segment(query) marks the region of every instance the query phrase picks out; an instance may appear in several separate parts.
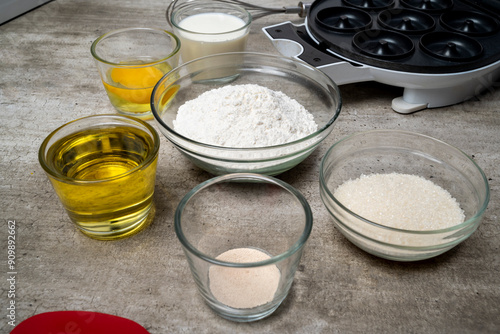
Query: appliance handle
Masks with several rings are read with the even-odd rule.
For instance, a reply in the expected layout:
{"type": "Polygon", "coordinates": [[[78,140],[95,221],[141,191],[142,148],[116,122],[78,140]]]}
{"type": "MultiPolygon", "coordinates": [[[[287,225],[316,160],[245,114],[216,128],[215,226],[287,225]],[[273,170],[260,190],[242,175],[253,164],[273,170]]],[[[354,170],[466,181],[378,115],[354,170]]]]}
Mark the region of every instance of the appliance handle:
{"type": "Polygon", "coordinates": [[[280,53],[286,56],[300,59],[313,66],[318,67],[335,63],[344,62],[344,60],[335,57],[329,54],[325,51],[320,50],[322,45],[317,45],[309,36],[304,26],[304,25],[297,26],[288,21],[280,24],[262,28],[263,32],[271,39],[274,45],[280,53]]]}
{"type": "Polygon", "coordinates": [[[373,76],[370,67],[362,64],[354,64],[342,59],[336,57],[327,51],[325,47],[320,44],[318,45],[308,34],[304,24],[297,26],[288,21],[283,23],[262,28],[263,31],[268,37],[279,52],[285,56],[299,59],[319,69],[333,79],[337,85],[373,80],[373,76]]]}

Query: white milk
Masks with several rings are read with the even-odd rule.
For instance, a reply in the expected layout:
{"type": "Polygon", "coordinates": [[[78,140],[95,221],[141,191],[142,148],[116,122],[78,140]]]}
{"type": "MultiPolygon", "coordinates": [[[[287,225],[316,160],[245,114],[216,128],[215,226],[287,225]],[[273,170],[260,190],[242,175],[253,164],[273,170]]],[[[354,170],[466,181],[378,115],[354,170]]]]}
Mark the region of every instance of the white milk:
{"type": "Polygon", "coordinates": [[[249,25],[244,29],[245,21],[235,16],[223,13],[204,13],[189,16],[180,21],[177,25],[184,30],[177,30],[176,33],[181,41],[181,51],[183,63],[206,55],[221,53],[244,51],[249,29],[249,25]]]}

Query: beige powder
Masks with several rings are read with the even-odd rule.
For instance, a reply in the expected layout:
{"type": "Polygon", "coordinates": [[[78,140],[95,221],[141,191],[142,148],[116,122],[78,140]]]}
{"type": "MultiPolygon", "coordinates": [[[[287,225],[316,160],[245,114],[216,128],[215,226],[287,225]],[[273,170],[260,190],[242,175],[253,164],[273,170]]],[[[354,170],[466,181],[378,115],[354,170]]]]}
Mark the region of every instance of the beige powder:
{"type": "MultiPolygon", "coordinates": [[[[209,282],[210,289],[213,295],[217,300],[226,305],[235,308],[252,308],[272,301],[279,284],[281,274],[276,265],[270,265],[262,267],[246,268],[241,268],[227,267],[212,265],[209,270],[209,282]]],[[[258,262],[266,260],[271,257],[264,252],[251,248],[237,248],[226,251],[215,258],[226,262],[241,263],[258,262]]]]}

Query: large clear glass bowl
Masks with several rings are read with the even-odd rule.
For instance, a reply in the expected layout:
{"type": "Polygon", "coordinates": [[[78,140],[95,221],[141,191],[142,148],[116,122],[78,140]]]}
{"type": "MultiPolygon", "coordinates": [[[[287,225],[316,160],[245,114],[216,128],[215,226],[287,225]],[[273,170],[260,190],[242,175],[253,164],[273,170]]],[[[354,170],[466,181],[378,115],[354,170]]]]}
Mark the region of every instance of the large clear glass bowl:
{"type": "Polygon", "coordinates": [[[331,79],[319,70],[303,62],[289,58],[264,54],[243,52],[219,54],[200,58],[181,65],[164,76],[154,88],[151,99],[152,112],[161,132],[186,156],[197,166],[215,175],[242,172],[248,172],[272,175],[277,175],[295,166],[311,154],[314,150],[330,133],[341,109],[341,99],[338,87],[331,79]],[[179,107],[187,101],[194,99],[204,92],[227,85],[241,85],[243,84],[256,84],[276,91],[280,91],[299,102],[313,115],[318,127],[317,131],[304,138],[281,145],[252,148],[233,148],[210,145],[193,140],[177,133],[173,126],[179,107]]]}
{"type": "Polygon", "coordinates": [[[462,151],[439,140],[420,134],[395,130],[375,130],[352,135],[339,141],[330,148],[322,159],[320,170],[320,195],[325,206],[331,215],[336,228],[355,245],[372,254],[383,258],[400,261],[414,261],[430,258],[446,252],[469,237],[477,228],[489,202],[489,188],[487,179],[478,165],[462,151]],[[431,181],[447,191],[457,200],[465,214],[464,222],[448,228],[422,231],[418,230],[408,230],[388,227],[369,220],[348,209],[333,195],[338,186],[351,179],[356,179],[363,175],[390,173],[413,174],[431,181]]]}

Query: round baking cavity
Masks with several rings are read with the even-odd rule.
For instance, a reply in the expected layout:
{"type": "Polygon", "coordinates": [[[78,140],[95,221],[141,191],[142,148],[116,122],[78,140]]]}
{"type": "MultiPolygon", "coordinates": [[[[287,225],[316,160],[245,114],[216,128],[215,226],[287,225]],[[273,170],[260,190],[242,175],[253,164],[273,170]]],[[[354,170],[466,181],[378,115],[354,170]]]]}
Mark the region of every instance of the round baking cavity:
{"type": "Polygon", "coordinates": [[[378,17],[378,21],[381,26],[385,28],[403,33],[412,34],[418,34],[428,32],[433,30],[435,26],[435,22],[433,17],[423,12],[409,9],[388,9],[379,13],[378,17]]]}
{"type": "Polygon", "coordinates": [[[338,32],[352,32],[360,30],[370,26],[372,22],[371,16],[367,13],[359,9],[346,7],[328,7],[318,11],[318,12],[315,18],[316,23],[320,26],[326,29],[338,32]]]}
{"type": "Polygon", "coordinates": [[[350,6],[351,6],[362,9],[385,9],[390,7],[394,4],[394,0],[343,0],[344,3],[350,6]]]}
{"type": "Polygon", "coordinates": [[[413,9],[422,10],[428,12],[436,13],[443,12],[452,8],[453,6],[453,0],[401,0],[401,3],[405,6],[413,9]]]}
{"type": "Polygon", "coordinates": [[[447,29],[468,35],[475,36],[483,36],[492,34],[498,31],[500,24],[495,18],[478,12],[460,11],[454,11],[452,12],[448,12],[441,15],[440,20],[441,25],[447,29]]]}
{"type": "Polygon", "coordinates": [[[475,40],[467,36],[455,33],[447,32],[432,32],[422,36],[420,40],[420,46],[423,51],[432,56],[441,59],[451,61],[459,61],[463,62],[472,60],[480,57],[483,52],[483,48],[481,44],[475,40]]]}
{"type": "Polygon", "coordinates": [[[370,56],[382,59],[387,59],[402,58],[411,54],[414,50],[414,46],[412,40],[408,37],[402,34],[393,31],[374,29],[373,29],[360,32],[355,35],[352,42],[355,47],[361,52],[370,56]]]}

